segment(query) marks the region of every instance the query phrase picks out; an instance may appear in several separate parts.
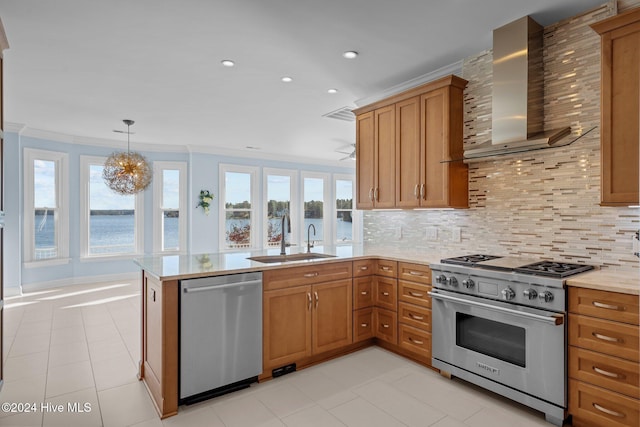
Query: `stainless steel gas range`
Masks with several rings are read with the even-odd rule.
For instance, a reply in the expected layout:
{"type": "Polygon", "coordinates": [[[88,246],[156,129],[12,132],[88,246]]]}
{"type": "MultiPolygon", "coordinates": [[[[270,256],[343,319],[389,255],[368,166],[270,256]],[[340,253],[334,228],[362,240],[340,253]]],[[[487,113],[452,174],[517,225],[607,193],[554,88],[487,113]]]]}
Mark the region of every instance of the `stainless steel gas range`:
{"type": "Polygon", "coordinates": [[[472,255],[455,258],[448,258],[431,265],[433,277],[432,306],[432,366],[543,412],[548,422],[561,426],[566,414],[566,300],[565,278],[595,268],[589,265],[562,263],[485,255],[472,255]]]}

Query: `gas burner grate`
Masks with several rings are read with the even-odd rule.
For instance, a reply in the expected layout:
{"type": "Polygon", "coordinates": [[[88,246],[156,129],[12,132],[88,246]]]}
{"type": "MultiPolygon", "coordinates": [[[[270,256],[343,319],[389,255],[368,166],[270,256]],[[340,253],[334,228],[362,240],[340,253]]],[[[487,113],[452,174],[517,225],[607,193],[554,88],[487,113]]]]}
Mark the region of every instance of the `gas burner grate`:
{"type": "Polygon", "coordinates": [[[566,263],[549,261],[542,261],[520,267],[515,269],[515,272],[520,273],[545,276],[549,277],[562,278],[566,277],[594,269],[594,267],[590,265],[566,263]]]}
{"type": "Polygon", "coordinates": [[[498,256],[489,255],[481,254],[476,254],[474,255],[469,255],[458,257],[442,259],[440,263],[449,264],[453,264],[467,266],[473,266],[478,263],[495,259],[502,257],[498,256]]]}

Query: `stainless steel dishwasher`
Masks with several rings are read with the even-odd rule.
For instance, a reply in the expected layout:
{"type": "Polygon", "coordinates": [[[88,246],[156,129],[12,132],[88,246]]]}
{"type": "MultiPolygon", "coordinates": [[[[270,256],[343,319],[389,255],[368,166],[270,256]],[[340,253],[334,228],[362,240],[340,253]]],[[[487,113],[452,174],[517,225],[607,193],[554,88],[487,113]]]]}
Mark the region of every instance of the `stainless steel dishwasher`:
{"type": "Polygon", "coordinates": [[[258,272],[184,280],[180,282],[180,386],[179,392],[181,403],[193,403],[231,391],[246,387],[257,379],[262,370],[262,273],[258,272]]]}

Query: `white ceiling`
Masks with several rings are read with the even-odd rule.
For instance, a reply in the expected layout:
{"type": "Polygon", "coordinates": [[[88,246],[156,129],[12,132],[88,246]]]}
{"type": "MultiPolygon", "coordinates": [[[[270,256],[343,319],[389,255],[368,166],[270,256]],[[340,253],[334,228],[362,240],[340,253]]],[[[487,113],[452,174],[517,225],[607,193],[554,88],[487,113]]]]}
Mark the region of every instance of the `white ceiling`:
{"type": "Polygon", "coordinates": [[[309,159],[327,164],[345,156],[334,151],[355,141],[355,123],[326,118],[321,115],[345,106],[355,107],[355,101],[382,93],[389,88],[451,64],[491,47],[491,30],[528,14],[545,26],[602,4],[605,0],[138,0],[0,0],[0,13],[11,48],[5,52],[5,122],[24,124],[29,129],[72,135],[77,142],[87,138],[112,140],[115,147],[124,144],[123,136],[112,131],[125,128],[121,119],[134,119],[132,143],[201,147],[213,150],[237,150],[241,154],[288,159],[309,159]],[[361,52],[356,60],[346,60],[341,56],[346,49],[361,52]],[[237,65],[231,69],[220,65],[222,59],[233,59],[237,65]],[[282,83],[280,79],[285,75],[293,77],[293,83],[282,83]],[[339,89],[338,94],[327,94],[329,88],[339,89]],[[246,146],[260,147],[258,152],[246,146]]]}

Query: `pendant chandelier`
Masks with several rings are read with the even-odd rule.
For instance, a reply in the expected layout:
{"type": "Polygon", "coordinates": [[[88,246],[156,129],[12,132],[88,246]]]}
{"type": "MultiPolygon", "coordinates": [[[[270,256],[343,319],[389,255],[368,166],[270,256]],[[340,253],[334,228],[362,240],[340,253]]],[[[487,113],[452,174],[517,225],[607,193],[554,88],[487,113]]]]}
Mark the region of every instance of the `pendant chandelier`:
{"type": "Polygon", "coordinates": [[[134,124],[133,120],[126,119],[122,121],[127,125],[127,152],[115,152],[110,155],[105,162],[102,175],[105,183],[110,189],[119,194],[124,195],[128,195],[135,194],[144,190],[148,187],[152,179],[152,169],[145,157],[136,152],[130,151],[130,126],[134,124]]]}

